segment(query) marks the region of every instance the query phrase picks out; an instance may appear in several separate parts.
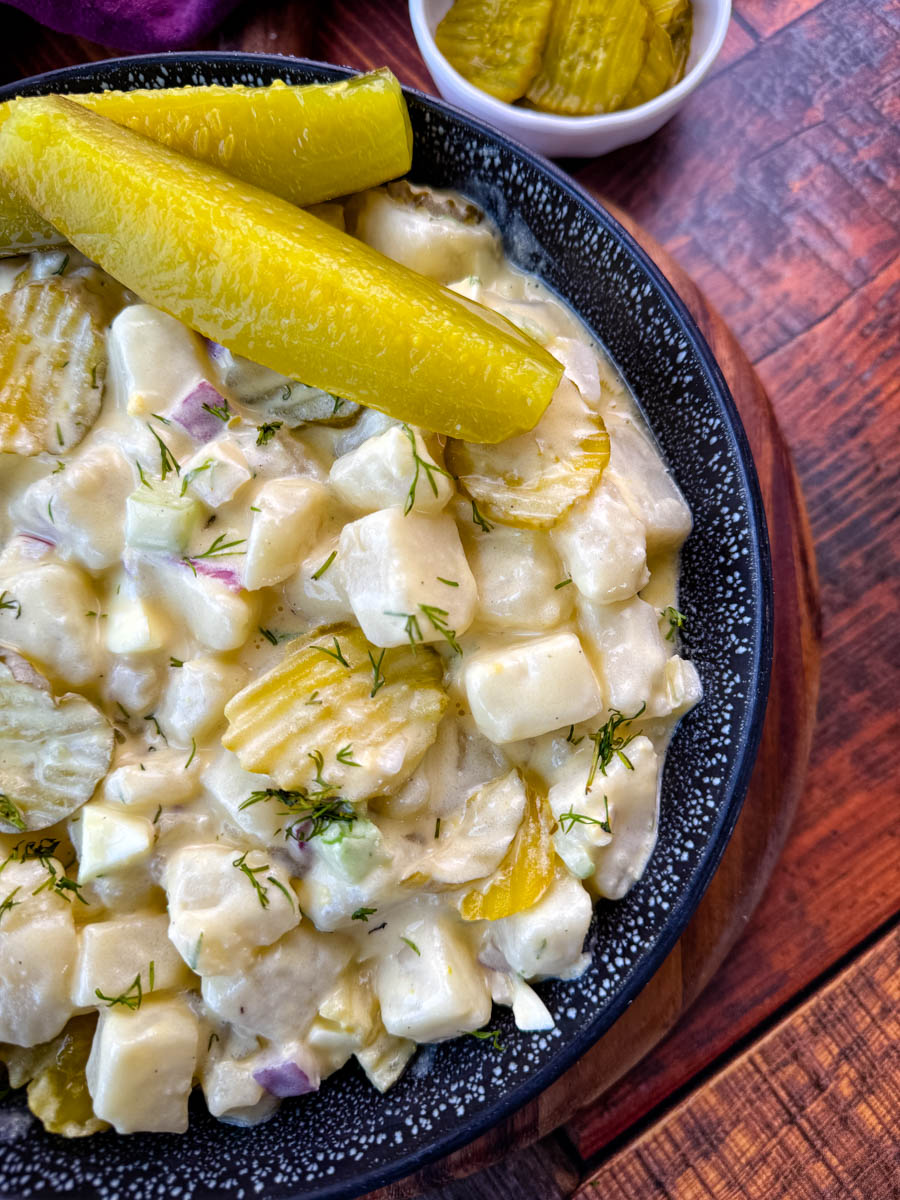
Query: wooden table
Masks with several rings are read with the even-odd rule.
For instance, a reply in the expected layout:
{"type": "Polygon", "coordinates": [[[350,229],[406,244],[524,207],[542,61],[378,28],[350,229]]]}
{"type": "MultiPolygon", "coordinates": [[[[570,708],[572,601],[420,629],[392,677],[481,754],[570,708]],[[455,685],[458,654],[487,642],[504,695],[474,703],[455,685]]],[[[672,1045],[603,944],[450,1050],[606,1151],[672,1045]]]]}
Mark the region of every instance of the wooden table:
{"type": "MultiPolygon", "coordinates": [[[[705,991],[663,1041],[604,1095],[550,1136],[486,1170],[428,1193],[449,1200],[507,1197],[731,1197],[864,1197],[869,1200],[900,1196],[900,780],[898,776],[900,508],[900,256],[900,17],[887,0],[740,0],[716,69],[674,120],[649,141],[592,162],[566,164],[582,184],[620,205],[684,268],[737,335],[767,390],[804,488],[818,562],[821,603],[805,598],[821,625],[822,665],[818,721],[808,776],[784,851],[747,929],[705,991]]],[[[411,36],[403,0],[273,3],[249,0],[203,48],[288,52],[363,68],[387,63],[405,83],[434,90],[411,36]]],[[[115,51],[43,30],[17,13],[3,8],[2,82],[115,51]]],[[[787,747],[796,732],[787,726],[778,733],[787,747]]]]}

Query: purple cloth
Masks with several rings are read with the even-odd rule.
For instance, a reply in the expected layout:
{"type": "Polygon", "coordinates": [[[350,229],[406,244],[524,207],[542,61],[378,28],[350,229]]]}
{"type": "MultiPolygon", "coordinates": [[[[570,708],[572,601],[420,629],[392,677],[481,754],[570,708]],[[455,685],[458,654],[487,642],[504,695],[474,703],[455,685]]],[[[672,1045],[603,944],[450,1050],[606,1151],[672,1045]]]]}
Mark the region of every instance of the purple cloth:
{"type": "Polygon", "coordinates": [[[118,49],[134,52],[148,52],[169,50],[188,45],[207,34],[235,7],[237,0],[74,0],[5,0],[33,18],[56,31],[81,37],[118,49]]]}

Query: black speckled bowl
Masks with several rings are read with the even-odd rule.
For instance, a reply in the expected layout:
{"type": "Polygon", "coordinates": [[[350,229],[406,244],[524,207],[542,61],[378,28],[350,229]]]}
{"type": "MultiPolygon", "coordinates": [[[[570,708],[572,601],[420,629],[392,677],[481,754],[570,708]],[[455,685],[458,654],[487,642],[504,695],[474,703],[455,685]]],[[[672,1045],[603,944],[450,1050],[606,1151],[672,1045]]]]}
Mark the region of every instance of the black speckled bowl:
{"type": "MultiPolygon", "coordinates": [[[[591,931],[592,966],[578,982],[538,985],[558,1024],[549,1034],[518,1033],[506,1009],[494,1015],[506,1050],[495,1053],[486,1042],[466,1038],[420,1050],[406,1074],[386,1097],[373,1091],[355,1066],[327,1080],[317,1095],[286,1103],[271,1121],[250,1131],[223,1125],[208,1116],[199,1095],[193,1104],[190,1130],[185,1136],[106,1135],[70,1142],[45,1134],[16,1096],[0,1110],[0,1196],[199,1197],[348,1197],[395,1179],[472,1139],[543,1090],[614,1022],[662,962],[697,905],[723,852],[741,805],[761,732],[771,657],[771,576],[764,514],[747,442],[722,375],[683,304],[647,257],[607,213],[553,166],[436,99],[407,91],[416,141],[412,177],[423,183],[459,189],[484,206],[503,231],[509,253],[520,266],[537,273],[572,306],[612,354],[643,409],[693,512],[695,527],[684,549],[680,607],[686,614],[685,651],[702,674],[705,701],[679,725],[666,762],[658,845],[644,876],[624,900],[599,906],[591,931]]],[[[332,80],[349,71],[269,55],[175,54],[118,60],[58,71],[0,89],[0,100],[19,94],[214,83],[332,80]]]]}

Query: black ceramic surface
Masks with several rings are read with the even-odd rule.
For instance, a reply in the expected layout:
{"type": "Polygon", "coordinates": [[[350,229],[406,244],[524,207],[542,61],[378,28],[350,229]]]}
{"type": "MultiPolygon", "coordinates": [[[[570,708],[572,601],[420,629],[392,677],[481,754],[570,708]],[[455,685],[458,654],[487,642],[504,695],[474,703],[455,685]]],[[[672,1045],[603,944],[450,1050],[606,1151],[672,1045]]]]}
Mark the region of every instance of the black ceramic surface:
{"type": "MultiPolygon", "coordinates": [[[[666,760],[658,846],[642,879],[622,902],[600,904],[589,937],[594,963],[580,981],[537,985],[557,1024],[548,1034],[518,1033],[507,1010],[496,1011],[492,1025],[502,1030],[503,1052],[471,1037],[420,1050],[403,1079],[384,1097],[375,1092],[355,1065],[326,1080],[317,1095],[287,1102],[270,1122],[248,1131],[213,1121],[196,1094],[187,1135],[104,1135],[70,1142],[45,1134],[16,1095],[0,1107],[0,1196],[94,1197],[313,1197],[317,1200],[356,1195],[410,1172],[472,1139],[545,1088],[610,1026],[659,966],[698,903],[726,844],[744,795],[762,727],[771,655],[771,579],[764,515],[749,450],[726,385],[691,317],[652,263],[608,214],[553,166],[440,101],[407,91],[416,143],[411,177],[420,182],[459,189],[480,203],[500,226],[513,261],[539,275],[572,306],[610,352],[641,405],[693,512],[695,527],[683,551],[680,607],[685,613],[684,652],[698,667],[706,693],[702,705],[681,722],[666,760]]],[[[0,89],[0,100],[18,94],[215,83],[309,82],[344,77],[348,71],[275,56],[174,54],[113,61],[60,71],[0,89]]]]}

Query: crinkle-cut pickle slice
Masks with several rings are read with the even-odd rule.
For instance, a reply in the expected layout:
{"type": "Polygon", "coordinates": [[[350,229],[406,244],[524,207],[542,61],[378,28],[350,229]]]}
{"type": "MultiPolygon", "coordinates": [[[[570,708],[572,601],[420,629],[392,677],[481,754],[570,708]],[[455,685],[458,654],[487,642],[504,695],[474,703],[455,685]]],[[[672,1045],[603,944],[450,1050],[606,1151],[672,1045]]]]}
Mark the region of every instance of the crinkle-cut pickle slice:
{"type": "Polygon", "coordinates": [[[91,1050],[97,1019],[96,1014],[73,1017],[60,1035],[45,1047],[47,1052],[38,1069],[28,1084],[27,1095],[29,1109],[42,1123],[47,1132],[70,1138],[88,1136],[109,1128],[108,1123],[98,1118],[94,1113],[86,1079],[86,1065],[91,1050]]]}
{"type": "Polygon", "coordinates": [[[665,29],[653,21],[646,59],[623,105],[624,109],[634,107],[653,99],[667,89],[674,81],[676,63],[671,39],[665,29]]]}
{"type": "Polygon", "coordinates": [[[514,840],[497,870],[486,883],[464,894],[460,902],[459,912],[464,920],[498,920],[531,907],[541,899],[552,881],[555,873],[555,854],[551,834],[554,823],[545,799],[529,788],[524,818],[514,840]]]}
{"type": "MultiPolygon", "coordinates": [[[[407,107],[399,83],[387,68],[347,80],[295,87],[278,80],[267,87],[217,85],[76,95],[73,99],[96,112],[191,157],[223,168],[233,175],[303,207],[377,185],[406,174],[411,164],[412,134],[407,107]]],[[[12,192],[0,188],[0,255],[63,242],[64,237],[12,192]]],[[[7,118],[12,102],[0,105],[0,124],[7,118]]]]}
{"type": "Polygon", "coordinates": [[[533,430],[493,447],[452,440],[446,447],[445,458],[449,470],[457,476],[484,516],[510,525],[528,528],[549,528],[581,497],[588,494],[599,480],[609,460],[609,437],[602,417],[589,406],[572,382],[564,379],[545,414],[533,430]]]}
{"type": "Polygon", "coordinates": [[[0,451],[29,456],[44,451],[59,455],[78,444],[96,420],[100,410],[106,364],[105,343],[98,312],[88,292],[54,277],[33,282],[0,296],[0,451]]]}
{"type": "Polygon", "coordinates": [[[110,766],[114,740],[113,731],[108,719],[85,698],[72,692],[57,699],[38,686],[16,681],[7,665],[0,663],[0,833],[31,831],[46,828],[70,815],[88,800],[110,766]]]}
{"type": "Polygon", "coordinates": [[[540,68],[542,51],[548,35],[553,0],[457,0],[436,28],[435,37],[436,45],[455,69],[473,85],[503,101],[510,102],[523,96],[540,68]]]}
{"type": "Polygon", "coordinates": [[[437,726],[449,699],[442,687],[443,666],[440,657],[426,645],[383,650],[371,646],[358,627],[340,623],[293,642],[281,663],[240,691],[225,707],[228,729],[221,742],[235,753],[246,770],[271,776],[281,789],[305,791],[315,799],[339,796],[351,802],[363,801],[404,782],[436,737],[437,726]]]}
{"type": "Polygon", "coordinates": [[[307,384],[434,431],[478,442],[497,442],[532,427],[546,408],[563,371],[552,355],[494,313],[389,260],[367,246],[284,201],[139,136],[59,96],[16,100],[0,133],[0,177],[27,197],[74,245],[135,293],[235,352],[307,384]]]}
{"type": "Polygon", "coordinates": [[[642,0],[556,0],[540,72],[527,91],[527,99],[539,109],[565,115],[587,115],[613,111],[620,107],[635,83],[646,56],[650,31],[650,15],[642,0]]]}

